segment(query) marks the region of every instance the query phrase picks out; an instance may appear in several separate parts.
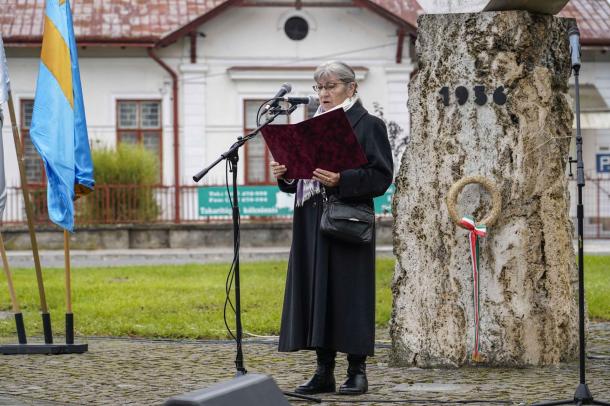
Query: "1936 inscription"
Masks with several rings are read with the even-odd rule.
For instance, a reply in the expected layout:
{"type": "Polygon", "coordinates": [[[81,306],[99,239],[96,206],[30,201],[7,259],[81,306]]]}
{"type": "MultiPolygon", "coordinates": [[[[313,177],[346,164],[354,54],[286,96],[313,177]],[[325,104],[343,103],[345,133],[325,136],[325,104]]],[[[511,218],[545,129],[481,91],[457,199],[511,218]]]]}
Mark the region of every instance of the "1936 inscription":
{"type": "MultiPolygon", "coordinates": [[[[472,100],[478,105],[483,106],[488,102],[489,98],[486,92],[486,87],[482,85],[478,85],[473,87],[474,96],[472,100]]],[[[464,105],[470,98],[470,91],[464,86],[458,86],[454,91],[455,99],[459,105],[464,105]]],[[[507,96],[504,92],[505,90],[503,86],[499,86],[493,91],[492,98],[493,102],[499,105],[504,105],[507,100],[507,96]]],[[[445,86],[439,92],[442,97],[443,104],[446,106],[450,106],[450,91],[449,87],[445,86]]]]}

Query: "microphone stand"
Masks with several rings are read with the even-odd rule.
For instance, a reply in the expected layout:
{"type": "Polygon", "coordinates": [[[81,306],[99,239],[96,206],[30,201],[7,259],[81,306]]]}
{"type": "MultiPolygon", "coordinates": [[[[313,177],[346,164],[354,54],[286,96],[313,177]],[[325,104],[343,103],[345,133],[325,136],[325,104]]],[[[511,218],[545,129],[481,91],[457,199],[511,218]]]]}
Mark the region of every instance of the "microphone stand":
{"type": "Polygon", "coordinates": [[[570,176],[573,176],[571,172],[571,167],[572,163],[576,163],[577,167],[577,187],[578,191],[577,214],[578,242],[578,251],[579,307],[579,370],[580,380],[573,399],[536,403],[531,406],[549,406],[574,404],[579,405],[605,405],[610,406],[610,403],[594,399],[586,383],[585,370],[585,310],[584,287],[584,255],[583,242],[584,209],[582,197],[582,190],[585,186],[584,163],[582,153],[583,145],[583,141],[581,133],[580,120],[579,74],[580,68],[580,63],[574,63],[572,67],[574,71],[575,85],[576,129],[576,160],[569,158],[570,170],[570,176]]]}
{"type": "MultiPolygon", "coordinates": [[[[236,355],[235,364],[237,377],[244,375],[248,372],[245,368],[242,347],[243,332],[241,320],[239,252],[240,250],[240,218],[237,180],[238,182],[238,175],[239,149],[251,139],[255,137],[261,129],[271,123],[278,116],[283,114],[289,115],[297,108],[296,104],[291,106],[286,110],[279,108],[271,108],[268,112],[270,115],[265,122],[244,137],[238,137],[236,142],[225,152],[211,164],[192,177],[195,182],[199,182],[207,173],[219,163],[224,160],[228,160],[232,177],[232,212],[234,255],[235,267],[234,265],[235,291],[236,342],[236,355]]],[[[315,402],[320,404],[322,399],[288,392],[284,392],[284,395],[315,402]]]]}

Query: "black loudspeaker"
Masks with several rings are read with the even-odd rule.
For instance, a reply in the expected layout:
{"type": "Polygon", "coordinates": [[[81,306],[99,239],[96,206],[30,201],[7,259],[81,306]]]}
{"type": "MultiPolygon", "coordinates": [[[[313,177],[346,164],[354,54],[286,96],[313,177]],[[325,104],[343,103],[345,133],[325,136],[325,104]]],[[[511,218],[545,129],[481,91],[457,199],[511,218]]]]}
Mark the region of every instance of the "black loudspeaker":
{"type": "Polygon", "coordinates": [[[230,381],[217,384],[208,388],[195,391],[172,397],[165,402],[163,406],[245,406],[249,405],[256,406],[291,406],[285,398],[273,379],[268,376],[260,374],[246,374],[230,381]]]}

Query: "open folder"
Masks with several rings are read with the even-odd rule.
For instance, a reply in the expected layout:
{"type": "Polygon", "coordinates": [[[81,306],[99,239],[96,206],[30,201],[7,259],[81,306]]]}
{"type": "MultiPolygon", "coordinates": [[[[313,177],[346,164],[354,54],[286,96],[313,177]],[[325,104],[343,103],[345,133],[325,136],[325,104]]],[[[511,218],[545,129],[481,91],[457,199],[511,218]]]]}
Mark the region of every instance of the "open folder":
{"type": "Polygon", "coordinates": [[[364,152],[357,139],[343,109],[337,109],[296,124],[268,125],[261,130],[267,145],[275,161],[287,167],[286,179],[311,179],[316,168],[337,172],[362,166],[368,162],[364,152]]]}

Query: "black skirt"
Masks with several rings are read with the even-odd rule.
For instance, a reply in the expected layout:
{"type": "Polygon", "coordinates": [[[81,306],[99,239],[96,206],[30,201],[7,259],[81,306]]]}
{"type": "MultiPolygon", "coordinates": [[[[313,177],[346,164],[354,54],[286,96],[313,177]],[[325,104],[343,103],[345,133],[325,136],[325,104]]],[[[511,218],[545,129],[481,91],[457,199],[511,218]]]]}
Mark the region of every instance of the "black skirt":
{"type": "Polygon", "coordinates": [[[375,317],[375,242],[365,245],[357,245],[342,242],[320,234],[319,229],[323,206],[321,195],[316,195],[305,202],[304,207],[295,207],[293,222],[293,239],[289,261],[280,333],[279,350],[285,352],[320,347],[351,354],[374,355],[375,317]]]}

